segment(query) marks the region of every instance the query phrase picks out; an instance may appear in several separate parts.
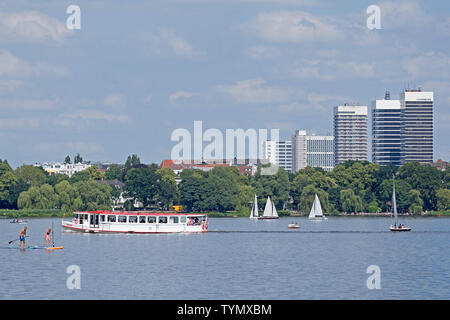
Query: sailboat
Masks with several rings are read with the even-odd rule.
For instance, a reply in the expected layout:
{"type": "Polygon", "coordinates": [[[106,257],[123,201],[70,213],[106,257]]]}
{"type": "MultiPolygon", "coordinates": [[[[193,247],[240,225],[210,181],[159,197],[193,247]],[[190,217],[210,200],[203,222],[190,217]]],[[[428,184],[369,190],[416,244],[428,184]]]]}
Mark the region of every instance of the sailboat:
{"type": "Polygon", "coordinates": [[[278,215],[276,208],[273,202],[270,198],[270,196],[268,196],[266,204],[263,215],[257,218],[260,219],[277,219],[279,218],[278,215]]]}
{"type": "Polygon", "coordinates": [[[394,217],[394,224],[390,226],[390,230],[393,231],[411,231],[411,228],[406,227],[405,225],[401,224],[398,223],[398,215],[396,203],[395,186],[395,179],[393,174],[393,192],[392,201],[394,217]]]}
{"type": "Polygon", "coordinates": [[[251,212],[249,218],[252,219],[258,219],[259,215],[258,208],[257,197],[255,193],[255,195],[254,202],[252,206],[251,212]]]}
{"type": "Polygon", "coordinates": [[[315,199],[312,206],[310,213],[308,218],[311,220],[327,220],[327,219],[323,214],[319,198],[318,197],[316,193],[315,195],[315,199]]]}

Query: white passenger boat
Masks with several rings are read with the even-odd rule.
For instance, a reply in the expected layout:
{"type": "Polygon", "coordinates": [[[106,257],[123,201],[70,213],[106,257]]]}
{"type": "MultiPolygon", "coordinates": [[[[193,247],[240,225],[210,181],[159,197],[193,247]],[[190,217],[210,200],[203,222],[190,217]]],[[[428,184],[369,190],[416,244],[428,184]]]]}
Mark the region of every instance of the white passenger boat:
{"type": "Polygon", "coordinates": [[[73,231],[95,233],[184,233],[207,232],[209,220],[207,214],[197,214],[158,212],[121,212],[99,211],[92,211],[90,212],[74,212],[74,216],[72,220],[62,220],[62,226],[65,231],[73,231]]]}

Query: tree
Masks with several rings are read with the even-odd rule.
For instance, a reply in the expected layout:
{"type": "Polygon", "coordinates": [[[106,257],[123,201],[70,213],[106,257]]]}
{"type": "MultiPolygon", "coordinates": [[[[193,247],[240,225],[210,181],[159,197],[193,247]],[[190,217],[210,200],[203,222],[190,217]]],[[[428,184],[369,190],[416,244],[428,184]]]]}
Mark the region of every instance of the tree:
{"type": "Polygon", "coordinates": [[[104,180],[105,178],[105,174],[97,169],[97,167],[93,166],[91,166],[79,172],[76,172],[69,180],[71,184],[81,181],[96,180],[104,180]]]}
{"type": "Polygon", "coordinates": [[[342,209],[346,212],[360,212],[363,210],[363,206],[361,198],[359,196],[355,195],[352,189],[345,189],[340,191],[340,200],[342,209]]]}
{"type": "Polygon", "coordinates": [[[65,157],[64,164],[71,164],[71,159],[69,155],[68,155],[65,157]]]}
{"type": "Polygon", "coordinates": [[[2,162],[0,165],[0,208],[9,208],[12,206],[11,202],[11,196],[18,181],[12,169],[8,163],[2,162]]]}
{"type": "Polygon", "coordinates": [[[409,195],[411,206],[410,204],[409,211],[410,213],[415,214],[419,214],[423,212],[423,206],[424,202],[421,197],[421,194],[419,190],[412,189],[409,191],[409,195]]]}
{"type": "Polygon", "coordinates": [[[113,180],[118,179],[116,180],[122,181],[122,174],[125,166],[117,164],[112,164],[105,173],[105,179],[108,180],[113,180]]]}
{"type": "Polygon", "coordinates": [[[42,167],[38,167],[31,165],[24,165],[20,167],[19,167],[15,170],[15,174],[18,180],[23,182],[29,186],[39,186],[43,185],[46,181],[47,179],[47,175],[45,171],[44,171],[42,167]]]}
{"type": "Polygon", "coordinates": [[[156,171],[157,175],[158,175],[159,187],[157,198],[163,208],[169,210],[174,203],[178,202],[179,198],[179,191],[176,182],[175,178],[175,174],[173,170],[169,168],[161,168],[156,171]]]}
{"type": "Polygon", "coordinates": [[[75,164],[80,163],[84,162],[83,161],[83,158],[81,157],[79,153],[77,153],[77,154],[74,158],[74,162],[75,164]]]}
{"type": "Polygon", "coordinates": [[[138,154],[134,154],[130,156],[129,155],[125,163],[125,167],[128,169],[136,165],[141,164],[140,159],[137,155],[138,154]]]}
{"type": "Polygon", "coordinates": [[[132,198],[141,202],[146,208],[149,204],[154,203],[155,197],[158,193],[159,188],[158,183],[158,179],[159,177],[154,166],[145,166],[138,168],[131,168],[127,173],[125,177],[125,185],[124,189],[127,195],[132,198]]]}
{"type": "Polygon", "coordinates": [[[398,173],[399,178],[405,180],[414,189],[418,190],[423,202],[423,209],[428,210],[433,210],[437,209],[436,190],[440,189],[442,185],[442,173],[438,169],[427,164],[421,164],[417,162],[412,162],[404,164],[399,170],[398,173]]]}
{"type": "Polygon", "coordinates": [[[77,182],[73,185],[76,189],[79,195],[74,202],[74,206],[76,210],[90,211],[99,210],[110,210],[112,205],[111,190],[111,186],[104,184],[100,184],[92,180],[82,181],[77,182]]]}
{"type": "Polygon", "coordinates": [[[448,210],[450,207],[450,190],[448,189],[440,189],[436,191],[437,205],[438,210],[441,211],[448,210]]]}

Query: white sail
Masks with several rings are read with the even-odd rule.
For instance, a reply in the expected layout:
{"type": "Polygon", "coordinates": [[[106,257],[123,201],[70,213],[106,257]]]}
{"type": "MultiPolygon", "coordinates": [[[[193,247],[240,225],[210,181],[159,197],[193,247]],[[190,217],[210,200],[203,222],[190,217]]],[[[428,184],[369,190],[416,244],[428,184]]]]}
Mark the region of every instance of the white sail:
{"type": "Polygon", "coordinates": [[[393,204],[394,220],[394,225],[396,226],[398,223],[398,216],[396,203],[395,186],[395,182],[394,180],[393,189],[393,193],[392,200],[393,204]]]}
{"type": "Polygon", "coordinates": [[[278,214],[275,206],[272,200],[272,209],[273,207],[272,216],[274,217],[278,217],[278,214]]]}
{"type": "Polygon", "coordinates": [[[309,219],[323,218],[323,214],[319,198],[318,198],[317,194],[315,194],[315,198],[309,215],[309,219]]]}
{"type": "Polygon", "coordinates": [[[258,218],[259,215],[258,210],[257,197],[255,193],[255,195],[254,202],[251,210],[250,217],[251,218],[258,218]]]}
{"type": "Polygon", "coordinates": [[[266,202],[266,204],[263,215],[265,217],[271,217],[272,215],[272,203],[269,195],[266,202]]]}

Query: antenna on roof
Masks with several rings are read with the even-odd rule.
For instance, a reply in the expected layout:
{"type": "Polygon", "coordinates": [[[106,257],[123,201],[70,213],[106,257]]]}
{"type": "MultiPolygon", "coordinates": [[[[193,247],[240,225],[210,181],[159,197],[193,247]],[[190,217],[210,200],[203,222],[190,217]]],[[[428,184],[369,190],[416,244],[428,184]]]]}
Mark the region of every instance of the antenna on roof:
{"type": "Polygon", "coordinates": [[[390,92],[388,91],[386,91],[385,96],[385,100],[390,100],[390,92]]]}

